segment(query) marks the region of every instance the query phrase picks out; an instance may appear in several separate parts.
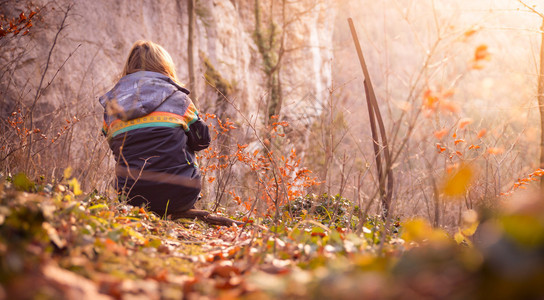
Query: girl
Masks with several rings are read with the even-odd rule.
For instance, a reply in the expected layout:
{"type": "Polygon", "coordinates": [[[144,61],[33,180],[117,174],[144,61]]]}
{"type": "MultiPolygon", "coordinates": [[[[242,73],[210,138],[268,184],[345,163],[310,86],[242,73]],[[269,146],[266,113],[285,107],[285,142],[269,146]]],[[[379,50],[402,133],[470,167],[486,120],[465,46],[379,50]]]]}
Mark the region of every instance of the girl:
{"type": "Polygon", "coordinates": [[[103,133],[107,138],[116,160],[117,190],[122,196],[126,196],[128,203],[136,206],[147,205],[150,210],[162,216],[186,211],[192,208],[199,196],[201,188],[201,175],[195,160],[194,152],[207,148],[211,142],[208,127],[199,116],[196,108],[188,96],[189,92],[179,84],[171,56],[161,46],[149,41],[137,41],[131,49],[121,78],[116,85],[98,100],[105,109],[103,133]]]}

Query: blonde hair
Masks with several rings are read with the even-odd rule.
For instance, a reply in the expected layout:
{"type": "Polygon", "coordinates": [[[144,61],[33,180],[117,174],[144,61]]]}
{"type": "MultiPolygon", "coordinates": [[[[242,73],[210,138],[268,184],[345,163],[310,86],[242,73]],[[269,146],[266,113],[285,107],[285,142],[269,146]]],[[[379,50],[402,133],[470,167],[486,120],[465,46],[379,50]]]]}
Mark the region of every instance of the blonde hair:
{"type": "Polygon", "coordinates": [[[122,75],[123,76],[140,71],[151,71],[161,73],[169,77],[177,83],[179,83],[175,70],[175,67],[172,59],[168,52],[162,47],[154,42],[142,40],[138,40],[132,47],[124,68],[122,75]]]}

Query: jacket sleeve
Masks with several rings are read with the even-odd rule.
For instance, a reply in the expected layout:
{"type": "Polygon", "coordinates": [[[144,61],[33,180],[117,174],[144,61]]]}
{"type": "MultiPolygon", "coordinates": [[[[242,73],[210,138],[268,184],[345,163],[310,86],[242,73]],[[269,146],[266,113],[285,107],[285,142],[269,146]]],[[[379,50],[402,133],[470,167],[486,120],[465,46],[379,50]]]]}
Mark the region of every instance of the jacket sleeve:
{"type": "Polygon", "coordinates": [[[187,144],[189,148],[193,151],[199,151],[205,149],[210,145],[211,139],[208,126],[199,116],[196,121],[189,126],[189,130],[186,132],[188,139],[187,144]]]}

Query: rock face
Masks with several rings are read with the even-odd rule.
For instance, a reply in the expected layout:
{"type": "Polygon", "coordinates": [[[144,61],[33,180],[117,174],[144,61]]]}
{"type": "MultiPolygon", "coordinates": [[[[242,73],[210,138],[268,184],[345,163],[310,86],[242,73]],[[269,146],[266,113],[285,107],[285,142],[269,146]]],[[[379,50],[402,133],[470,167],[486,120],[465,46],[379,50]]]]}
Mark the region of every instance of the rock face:
{"type": "MultiPolygon", "coordinates": [[[[140,0],[105,1],[62,0],[57,2],[34,1],[41,9],[28,36],[8,36],[0,41],[0,63],[3,75],[0,79],[0,112],[4,118],[18,107],[29,108],[36,98],[36,93],[45,70],[34,114],[34,122],[49,138],[55,135],[66,118],[76,116],[81,120],[66,137],[69,147],[64,147],[60,159],[91,159],[87,152],[105,142],[98,132],[102,122],[102,111],[97,98],[112,88],[118,79],[132,44],[139,39],[151,40],[163,46],[173,57],[180,80],[185,83],[189,82],[187,41],[188,35],[188,20],[187,1],[160,0],[156,1],[140,0]],[[62,30],[58,33],[66,11],[70,7],[62,30]]],[[[231,104],[221,103],[221,97],[206,82],[205,75],[211,66],[232,89],[229,99],[240,111],[230,110],[231,118],[240,120],[239,112],[254,120],[264,120],[268,96],[267,77],[264,71],[263,56],[254,38],[257,2],[261,8],[263,29],[268,31],[271,24],[284,33],[283,52],[280,71],[283,105],[280,113],[294,123],[302,120],[306,123],[319,113],[323,102],[327,99],[331,76],[332,42],[334,12],[332,0],[308,0],[286,3],[286,10],[281,9],[282,1],[196,0],[196,25],[194,31],[195,90],[191,94],[201,112],[222,115],[231,104]]],[[[27,11],[26,2],[12,0],[1,6],[0,13],[10,17],[18,16],[21,11],[27,11]]],[[[277,55],[279,48],[270,49],[271,55],[277,55]]]]}
{"type": "MultiPolygon", "coordinates": [[[[64,105],[81,108],[71,112],[80,114],[94,112],[98,120],[100,110],[96,106],[97,98],[111,87],[118,78],[132,44],[139,39],[147,39],[159,43],[171,54],[176,64],[177,72],[182,82],[188,83],[188,54],[187,47],[188,25],[187,1],[150,1],[140,0],[100,1],[75,1],[66,20],[65,27],[58,37],[45,78],[47,83],[68,57],[68,59],[40,100],[39,105],[49,105],[55,108],[64,105]]],[[[191,95],[203,108],[214,109],[215,98],[206,86],[204,58],[208,60],[223,78],[233,86],[234,91],[231,100],[245,113],[256,114],[267,94],[262,58],[253,38],[255,27],[255,5],[253,1],[197,0],[196,5],[196,20],[194,49],[196,88],[191,95]]],[[[327,88],[331,81],[332,37],[334,15],[330,0],[309,0],[287,5],[287,16],[283,20],[281,13],[273,16],[276,26],[280,27],[287,22],[285,29],[285,54],[281,71],[285,113],[298,115],[302,112],[312,114],[319,110],[321,102],[327,97],[327,88]]],[[[29,96],[34,94],[44,69],[47,56],[66,9],[71,1],[59,1],[50,5],[43,1],[42,22],[37,22],[29,35],[2,43],[1,61],[4,65],[13,57],[26,51],[14,69],[9,89],[6,78],[2,79],[2,90],[13,98],[24,87],[32,90],[29,96]]],[[[16,15],[25,8],[15,3],[2,9],[8,15],[16,15]]],[[[11,107],[3,103],[3,113],[8,112],[11,107]]],[[[271,4],[261,0],[261,7],[266,8],[271,4]]],[[[14,101],[8,97],[4,102],[14,101]]]]}

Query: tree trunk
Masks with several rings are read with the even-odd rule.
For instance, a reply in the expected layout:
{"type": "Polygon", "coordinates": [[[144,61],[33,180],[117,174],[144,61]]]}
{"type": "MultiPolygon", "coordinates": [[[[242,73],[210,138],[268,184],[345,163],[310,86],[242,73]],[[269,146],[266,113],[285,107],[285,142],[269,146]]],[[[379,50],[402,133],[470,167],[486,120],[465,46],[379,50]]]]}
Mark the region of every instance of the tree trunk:
{"type": "MultiPolygon", "coordinates": [[[[544,170],[544,17],[541,29],[542,31],[542,40],[540,56],[540,65],[538,85],[538,95],[537,97],[540,114],[541,124],[541,131],[540,154],[540,168],[544,170]]],[[[541,177],[540,185],[542,190],[544,188],[544,177],[541,177]]]]}
{"type": "MultiPolygon", "coordinates": [[[[188,38],[187,42],[188,60],[188,65],[189,81],[188,86],[190,91],[194,93],[195,87],[195,83],[194,60],[194,50],[193,41],[195,22],[195,0],[187,0],[188,8],[188,38]]],[[[197,101],[193,95],[192,101],[197,101]]]]}

